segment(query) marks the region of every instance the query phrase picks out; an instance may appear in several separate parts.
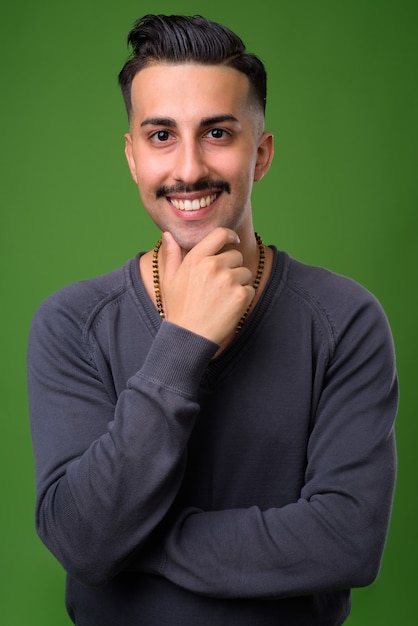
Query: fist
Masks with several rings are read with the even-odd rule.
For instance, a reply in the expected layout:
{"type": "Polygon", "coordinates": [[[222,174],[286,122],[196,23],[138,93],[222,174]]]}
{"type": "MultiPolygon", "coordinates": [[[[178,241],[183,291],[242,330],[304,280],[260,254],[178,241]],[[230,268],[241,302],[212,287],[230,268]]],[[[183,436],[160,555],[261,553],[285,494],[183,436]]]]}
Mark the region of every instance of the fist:
{"type": "Polygon", "coordinates": [[[235,232],[229,229],[219,227],[212,231],[184,256],[182,251],[170,233],[164,233],[161,252],[160,286],[164,302],[165,318],[169,321],[207,338],[216,343],[220,344],[233,333],[239,321],[254,297],[255,291],[251,283],[253,279],[252,272],[243,265],[243,257],[238,248],[239,238],[235,232]]]}

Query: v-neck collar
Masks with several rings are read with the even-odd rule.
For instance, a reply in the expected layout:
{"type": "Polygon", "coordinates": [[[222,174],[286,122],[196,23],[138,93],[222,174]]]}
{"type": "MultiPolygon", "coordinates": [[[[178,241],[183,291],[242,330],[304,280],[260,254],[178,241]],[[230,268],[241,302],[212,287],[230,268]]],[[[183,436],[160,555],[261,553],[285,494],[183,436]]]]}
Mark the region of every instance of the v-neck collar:
{"type": "MultiPolygon", "coordinates": [[[[273,252],[273,259],[270,275],[263,291],[256,305],[250,313],[241,330],[231,342],[220,354],[209,363],[205,378],[210,387],[217,380],[227,374],[236,361],[241,359],[248,348],[256,338],[260,327],[263,323],[263,319],[271,309],[272,304],[278,293],[283,271],[283,254],[274,247],[270,246],[273,252]]],[[[139,270],[139,260],[143,253],[139,253],[135,259],[131,259],[131,276],[133,287],[142,311],[142,315],[146,320],[148,326],[153,334],[157,333],[162,321],[153,302],[148,294],[139,270]]]]}

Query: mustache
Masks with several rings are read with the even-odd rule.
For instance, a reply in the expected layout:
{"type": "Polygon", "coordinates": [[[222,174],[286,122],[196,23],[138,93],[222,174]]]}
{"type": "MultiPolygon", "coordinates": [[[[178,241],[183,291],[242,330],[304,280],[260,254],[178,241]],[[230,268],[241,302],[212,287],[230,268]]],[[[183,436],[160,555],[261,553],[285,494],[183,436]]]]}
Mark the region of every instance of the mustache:
{"type": "Polygon", "coordinates": [[[202,180],[192,184],[181,183],[171,186],[167,186],[163,185],[157,188],[156,193],[156,199],[166,196],[169,196],[173,194],[188,193],[214,189],[227,192],[229,194],[231,193],[230,186],[228,182],[221,180],[212,180],[208,179],[206,180],[202,180]]]}

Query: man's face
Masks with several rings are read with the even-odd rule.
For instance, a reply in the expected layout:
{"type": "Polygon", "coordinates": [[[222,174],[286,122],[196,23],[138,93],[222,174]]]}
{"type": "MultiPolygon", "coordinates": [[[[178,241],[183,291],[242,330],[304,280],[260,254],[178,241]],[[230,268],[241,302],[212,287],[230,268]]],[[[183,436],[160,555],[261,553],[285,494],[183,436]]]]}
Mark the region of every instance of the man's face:
{"type": "Polygon", "coordinates": [[[182,249],[189,250],[216,226],[225,226],[240,232],[252,227],[250,197],[253,181],[261,178],[268,169],[273,152],[271,135],[262,132],[263,115],[249,100],[249,80],[244,74],[232,68],[191,64],[174,65],[156,64],[141,70],[135,77],[132,84],[132,113],[130,133],[126,135],[126,154],[132,175],[138,187],[142,201],[148,213],[162,231],[170,231],[182,249]]]}

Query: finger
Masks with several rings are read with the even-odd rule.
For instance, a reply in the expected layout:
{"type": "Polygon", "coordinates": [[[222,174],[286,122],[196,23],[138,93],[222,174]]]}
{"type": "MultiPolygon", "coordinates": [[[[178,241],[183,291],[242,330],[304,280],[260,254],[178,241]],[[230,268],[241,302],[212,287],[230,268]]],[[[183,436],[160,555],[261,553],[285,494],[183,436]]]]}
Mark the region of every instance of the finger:
{"type": "Polygon", "coordinates": [[[188,254],[194,256],[211,256],[215,255],[222,250],[223,247],[227,245],[238,245],[240,241],[238,234],[231,229],[221,227],[217,227],[212,231],[197,244],[192,249],[188,254]]]}
{"type": "Polygon", "coordinates": [[[237,267],[233,270],[235,279],[237,283],[243,286],[250,286],[252,289],[253,278],[253,274],[248,268],[240,266],[242,267],[237,267]]]}
{"type": "Polygon", "coordinates": [[[163,243],[164,241],[163,251],[165,263],[164,264],[164,282],[169,283],[173,278],[182,263],[183,257],[181,248],[172,235],[168,232],[163,232],[163,243]]]}
{"type": "Polygon", "coordinates": [[[240,267],[243,265],[243,255],[238,249],[234,248],[229,249],[224,251],[216,255],[216,260],[219,265],[224,267],[228,267],[232,269],[240,267]]]}

